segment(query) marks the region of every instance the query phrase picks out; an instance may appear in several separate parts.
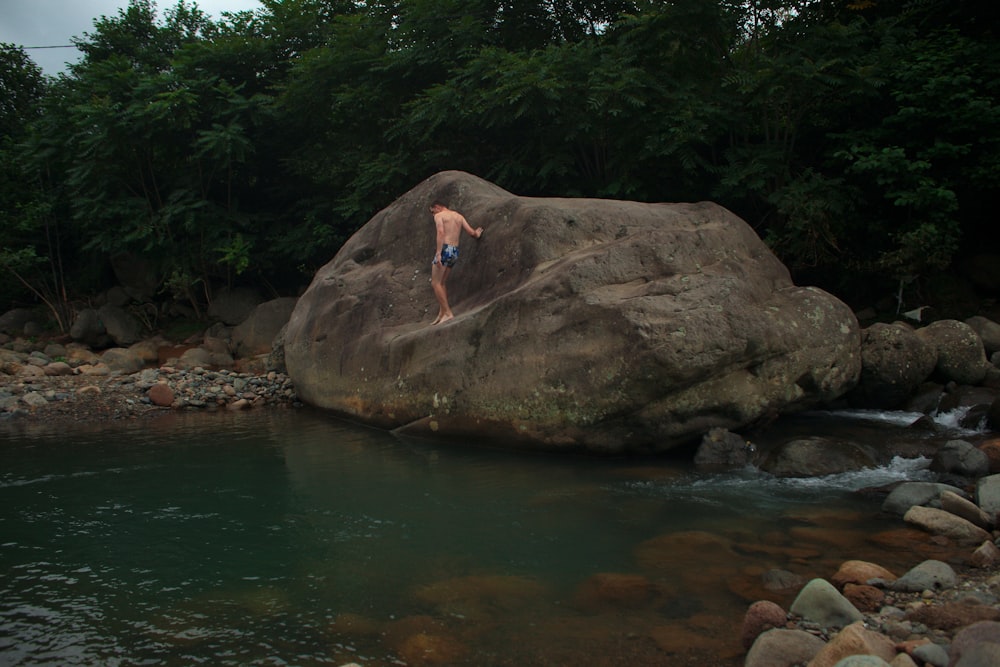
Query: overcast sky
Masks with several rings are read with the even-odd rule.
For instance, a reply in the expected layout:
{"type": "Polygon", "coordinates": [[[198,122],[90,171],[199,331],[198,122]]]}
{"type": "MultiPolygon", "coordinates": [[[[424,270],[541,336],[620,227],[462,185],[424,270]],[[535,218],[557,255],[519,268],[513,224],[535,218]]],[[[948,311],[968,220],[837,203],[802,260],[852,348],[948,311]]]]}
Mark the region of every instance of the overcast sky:
{"type": "MultiPolygon", "coordinates": [[[[101,16],[116,17],[120,9],[128,6],[128,0],[0,0],[0,42],[26,47],[71,45],[71,37],[82,37],[84,32],[93,33],[93,21],[101,16]]],[[[74,48],[28,48],[25,53],[47,74],[54,75],[64,70],[66,62],[77,62],[81,54],[74,48]]],[[[258,0],[197,0],[194,4],[217,21],[223,11],[234,11],[262,8],[258,0]]],[[[165,9],[176,6],[176,0],[157,0],[158,17],[162,19],[165,9]]]]}

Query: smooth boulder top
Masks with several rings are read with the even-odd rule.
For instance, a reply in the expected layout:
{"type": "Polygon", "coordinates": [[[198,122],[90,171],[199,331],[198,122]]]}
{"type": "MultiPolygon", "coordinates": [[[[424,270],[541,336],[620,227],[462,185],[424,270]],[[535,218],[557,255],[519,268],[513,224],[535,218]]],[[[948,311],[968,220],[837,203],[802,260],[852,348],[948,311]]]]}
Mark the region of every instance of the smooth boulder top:
{"type": "Polygon", "coordinates": [[[291,315],[285,339],[286,367],[304,401],[359,421],[407,433],[606,452],[663,450],[698,438],[711,427],[738,428],[763,417],[837,398],[855,384],[860,372],[859,329],[849,307],[818,288],[793,286],[788,271],[744,221],[713,203],[657,204],[605,200],[519,197],[465,172],[443,172],[429,178],[372,218],[317,275],[291,315]],[[482,240],[462,237],[459,260],[449,277],[448,290],[455,320],[431,327],[437,308],[429,282],[435,232],[428,206],[439,199],[485,230],[482,240]]]}

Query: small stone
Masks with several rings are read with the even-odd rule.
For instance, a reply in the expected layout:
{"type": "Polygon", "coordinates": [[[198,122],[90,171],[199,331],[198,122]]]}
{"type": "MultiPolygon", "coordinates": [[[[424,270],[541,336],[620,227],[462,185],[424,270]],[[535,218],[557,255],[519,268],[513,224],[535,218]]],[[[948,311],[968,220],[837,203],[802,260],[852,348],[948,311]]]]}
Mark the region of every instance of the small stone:
{"type": "Polygon", "coordinates": [[[787,619],[787,612],[774,602],[764,600],[756,602],[750,606],[744,618],[742,629],[741,638],[744,648],[749,649],[761,634],[770,629],[783,627],[787,619]]]}
{"type": "Polygon", "coordinates": [[[147,392],[147,396],[154,405],[162,407],[168,407],[172,405],[176,398],[174,392],[165,382],[154,384],[147,392]]]}
{"type": "Polygon", "coordinates": [[[848,583],[844,586],[843,594],[856,608],[862,611],[874,612],[880,608],[885,598],[885,593],[881,590],[873,586],[848,583]]]}
{"type": "Polygon", "coordinates": [[[890,582],[896,580],[896,575],[881,566],[866,561],[850,560],[844,562],[831,578],[831,583],[842,588],[848,583],[857,584],[866,584],[873,579],[879,579],[890,582]]]}
{"type": "Polygon", "coordinates": [[[913,648],[912,657],[925,663],[929,663],[935,667],[946,667],[949,663],[949,655],[945,648],[934,643],[929,642],[913,648]]]}
{"type": "Polygon", "coordinates": [[[973,553],[970,557],[969,564],[974,567],[986,569],[995,567],[1000,561],[1000,548],[989,540],[985,540],[973,553]]]}
{"type": "Polygon", "coordinates": [[[28,392],[21,397],[22,402],[32,408],[38,408],[47,405],[48,402],[43,395],[37,392],[28,392]]]}

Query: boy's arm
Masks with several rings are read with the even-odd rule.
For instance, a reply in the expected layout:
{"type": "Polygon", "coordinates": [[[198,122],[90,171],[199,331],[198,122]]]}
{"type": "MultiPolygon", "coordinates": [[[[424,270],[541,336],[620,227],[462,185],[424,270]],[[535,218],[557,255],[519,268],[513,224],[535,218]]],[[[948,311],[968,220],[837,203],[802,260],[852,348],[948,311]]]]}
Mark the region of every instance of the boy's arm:
{"type": "Polygon", "coordinates": [[[473,229],[463,215],[461,218],[463,229],[470,235],[476,238],[480,238],[484,230],[480,227],[473,229]]]}

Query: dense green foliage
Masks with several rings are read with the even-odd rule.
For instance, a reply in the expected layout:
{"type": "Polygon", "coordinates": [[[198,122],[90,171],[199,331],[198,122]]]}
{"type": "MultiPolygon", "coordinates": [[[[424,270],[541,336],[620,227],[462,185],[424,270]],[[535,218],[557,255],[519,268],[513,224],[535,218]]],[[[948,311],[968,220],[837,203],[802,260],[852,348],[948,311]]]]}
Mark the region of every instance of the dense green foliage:
{"type": "Polygon", "coordinates": [[[596,196],[646,201],[717,200],[749,221],[793,269],[846,297],[864,288],[889,293],[900,280],[944,270],[965,250],[980,248],[990,236],[987,211],[1000,186],[1000,62],[997,44],[998,8],[989,0],[262,0],[263,9],[211,20],[185,0],[159,14],[152,0],[133,0],[115,16],[95,19],[94,30],[76,41],[84,57],[65,74],[47,80],[19,48],[0,48],[0,263],[0,305],[41,298],[63,319],[72,299],[107,286],[111,257],[139,257],[155,272],[163,294],[202,310],[219,286],[248,282],[293,292],[363,223],[405,191],[438,170],[462,168],[522,195],[596,196]]]}

